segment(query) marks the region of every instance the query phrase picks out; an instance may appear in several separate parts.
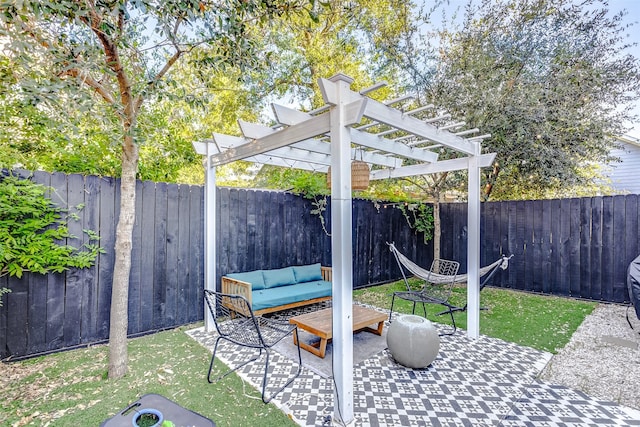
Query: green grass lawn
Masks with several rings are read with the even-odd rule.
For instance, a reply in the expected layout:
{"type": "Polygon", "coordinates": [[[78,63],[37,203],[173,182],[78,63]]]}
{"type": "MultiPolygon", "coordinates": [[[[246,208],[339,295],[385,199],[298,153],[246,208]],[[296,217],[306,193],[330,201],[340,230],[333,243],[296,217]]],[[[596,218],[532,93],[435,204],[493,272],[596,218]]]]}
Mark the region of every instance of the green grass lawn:
{"type": "MultiPolygon", "coordinates": [[[[528,293],[503,289],[486,287],[481,293],[481,307],[486,308],[480,312],[480,333],[486,335],[538,349],[555,353],[566,345],[575,330],[587,315],[591,313],[597,304],[593,302],[528,293]]],[[[391,308],[391,296],[393,292],[407,290],[403,282],[393,283],[354,291],[354,300],[380,307],[391,308]]],[[[443,310],[443,305],[427,305],[427,317],[434,322],[450,324],[450,315],[434,316],[443,310]]],[[[455,288],[450,301],[456,306],[464,306],[466,299],[466,286],[460,286],[455,288]]],[[[411,313],[412,303],[397,298],[394,305],[394,312],[411,313]]],[[[454,314],[458,328],[467,329],[467,312],[458,312],[454,314]]],[[[418,286],[419,280],[410,279],[411,286],[418,286]]],[[[422,308],[417,306],[416,314],[423,315],[422,308]]]]}
{"type": "MultiPolygon", "coordinates": [[[[266,405],[262,403],[259,392],[233,374],[212,386],[205,378],[211,353],[184,333],[186,327],[129,340],[129,373],[124,379],[108,380],[106,376],[108,350],[106,345],[64,352],[19,362],[0,364],[0,425],[17,426],[96,426],[145,394],[158,393],[189,409],[199,413],[215,421],[218,427],[231,426],[279,426],[296,425],[272,404],[266,405]]],[[[481,311],[480,333],[546,351],[555,352],[564,346],[582,321],[595,307],[595,303],[489,288],[481,292],[481,305],[489,309],[481,311]]],[[[392,291],[405,289],[401,282],[354,291],[354,300],[389,309],[392,291]]],[[[430,306],[428,310],[430,319],[440,322],[448,321],[448,315],[434,318],[433,314],[441,310],[440,306],[430,306]]],[[[455,289],[454,301],[463,305],[466,298],[465,287],[455,289]]],[[[466,313],[456,313],[456,321],[459,327],[466,328],[466,313]]],[[[399,306],[403,312],[410,312],[410,306],[406,302],[399,306]]]]}
{"type": "Polygon", "coordinates": [[[189,409],[199,413],[215,421],[217,426],[278,426],[297,425],[272,404],[264,405],[259,392],[233,374],[215,384],[209,384],[205,378],[211,353],[180,330],[176,329],[129,340],[129,372],[126,377],[118,380],[106,380],[108,348],[103,346],[64,352],[0,366],[0,426],[96,426],[145,394],[158,393],[189,409]]]}

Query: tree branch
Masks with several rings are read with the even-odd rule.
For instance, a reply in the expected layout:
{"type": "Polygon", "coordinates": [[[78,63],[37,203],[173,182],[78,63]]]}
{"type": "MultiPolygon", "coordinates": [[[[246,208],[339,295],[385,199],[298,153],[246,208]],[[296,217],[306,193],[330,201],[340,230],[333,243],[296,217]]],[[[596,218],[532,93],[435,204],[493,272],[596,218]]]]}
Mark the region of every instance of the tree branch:
{"type": "MultiPolygon", "coordinates": [[[[88,26],[97,37],[102,45],[106,58],[106,65],[115,73],[119,88],[121,100],[124,108],[125,116],[130,120],[134,115],[133,105],[131,103],[131,86],[122,64],[117,47],[114,42],[101,28],[102,18],[94,8],[89,8],[89,12],[88,16],[80,16],[80,20],[88,26]]],[[[83,0],[78,0],[80,6],[83,0]]]]}
{"type": "Polygon", "coordinates": [[[88,86],[92,88],[108,103],[112,105],[115,104],[115,100],[112,96],[101,83],[96,80],[87,73],[80,70],[76,68],[72,68],[59,74],[60,77],[67,76],[71,77],[76,78],[88,86]]]}

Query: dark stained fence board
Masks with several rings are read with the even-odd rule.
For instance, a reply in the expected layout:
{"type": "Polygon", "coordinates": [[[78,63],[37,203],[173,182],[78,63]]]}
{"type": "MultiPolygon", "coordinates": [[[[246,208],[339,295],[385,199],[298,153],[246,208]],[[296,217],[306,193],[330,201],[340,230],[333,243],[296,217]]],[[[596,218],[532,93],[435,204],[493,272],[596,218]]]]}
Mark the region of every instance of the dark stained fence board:
{"type": "Polygon", "coordinates": [[[453,235],[453,230],[451,210],[451,204],[440,203],[440,210],[441,233],[440,240],[440,258],[447,259],[451,259],[452,255],[452,246],[454,238],[453,235]]]}
{"type": "Polygon", "coordinates": [[[535,249],[536,243],[535,239],[536,235],[535,224],[534,224],[537,207],[533,204],[538,201],[523,201],[519,203],[522,208],[524,223],[524,245],[525,249],[524,254],[525,280],[520,283],[520,289],[525,290],[528,282],[534,292],[539,291],[538,284],[536,280],[536,272],[537,270],[535,249]]]}
{"type": "MultiPolygon", "coordinates": [[[[191,250],[189,236],[190,218],[186,215],[180,215],[179,220],[179,236],[180,234],[178,253],[178,277],[177,304],[179,308],[177,318],[178,324],[185,324],[189,322],[189,287],[191,278],[189,268],[189,253],[191,250]]],[[[179,204],[184,210],[188,210],[188,206],[190,206],[190,192],[188,186],[179,186],[179,204]]]]}
{"type": "MultiPolygon", "coordinates": [[[[100,339],[97,333],[96,328],[99,302],[97,289],[98,287],[99,255],[93,267],[81,270],[81,275],[83,282],[82,307],[81,334],[83,342],[94,342],[100,339]]],[[[83,209],[84,228],[100,234],[99,218],[100,194],[98,190],[100,183],[100,178],[93,176],[86,176],[84,180],[85,206],[83,209]]],[[[103,246],[103,241],[101,239],[93,243],[103,246]]]]}
{"type": "Polygon", "coordinates": [[[177,317],[179,308],[177,304],[178,286],[178,251],[180,235],[179,234],[179,224],[181,209],[179,202],[179,193],[177,185],[169,185],[167,189],[167,213],[166,246],[166,260],[165,267],[166,288],[165,321],[167,325],[177,325],[177,317]]]}
{"type": "Polygon", "coordinates": [[[245,221],[246,225],[246,256],[248,260],[256,260],[257,232],[257,217],[258,213],[256,208],[257,200],[256,202],[257,193],[254,191],[248,191],[244,193],[246,198],[245,202],[246,208],[245,213],[246,217],[245,221]]]}
{"type": "MultiPolygon", "coordinates": [[[[3,296],[3,307],[6,311],[7,324],[5,346],[7,354],[3,354],[3,358],[12,355],[20,355],[27,354],[28,346],[28,339],[25,327],[28,323],[28,303],[28,280],[21,280],[14,277],[8,277],[8,288],[12,291],[3,296]]],[[[42,325],[43,329],[46,326],[42,325]]]]}
{"type": "MultiPolygon", "coordinates": [[[[82,300],[84,274],[83,269],[69,269],[65,274],[65,292],[64,299],[65,303],[64,324],[63,333],[65,345],[77,345],[81,343],[81,315],[83,308],[81,304],[82,300]]],[[[65,182],[67,190],[67,202],[69,211],[79,215],[77,219],[69,219],[67,223],[70,233],[78,238],[74,239],[68,239],[68,244],[80,249],[87,241],[83,231],[83,211],[77,212],[77,207],[84,205],[84,181],[83,176],[76,174],[66,176],[65,182]]]]}
{"type": "Polygon", "coordinates": [[[136,334],[144,331],[141,321],[141,296],[142,277],[147,273],[143,269],[143,249],[142,241],[147,238],[143,234],[143,182],[137,180],[136,185],[136,210],[132,235],[131,266],[129,284],[128,315],[128,334],[136,334]]]}
{"type": "Polygon", "coordinates": [[[156,247],[155,243],[156,227],[156,187],[154,182],[150,181],[144,181],[142,188],[142,217],[141,226],[142,230],[141,253],[140,307],[140,331],[153,330],[154,296],[154,284],[156,280],[155,273],[155,255],[156,247]]]}
{"type": "MultiPolygon", "coordinates": [[[[7,314],[7,296],[3,294],[0,298],[0,301],[2,301],[2,306],[0,306],[0,358],[6,357],[10,354],[7,347],[7,321],[8,323],[7,314]]],[[[8,288],[8,276],[0,277],[0,288],[8,288]]]]}
{"type": "Polygon", "coordinates": [[[589,261],[591,257],[590,250],[591,249],[590,242],[591,220],[592,216],[591,199],[584,198],[580,200],[580,258],[581,262],[578,264],[580,281],[578,289],[580,298],[589,298],[590,296],[591,270],[589,261]]]}
{"type": "MultiPolygon", "coordinates": [[[[638,195],[627,195],[625,202],[625,228],[624,232],[626,236],[625,245],[625,253],[626,257],[625,262],[625,280],[629,264],[639,255],[638,239],[640,236],[638,229],[639,224],[638,219],[638,195]]],[[[630,302],[630,296],[627,289],[624,294],[624,302],[630,302]]]]}
{"type": "Polygon", "coordinates": [[[551,291],[552,281],[551,267],[552,263],[552,235],[551,231],[552,223],[552,201],[548,200],[541,201],[542,207],[541,221],[540,252],[541,259],[539,266],[542,277],[542,293],[548,293],[551,291]]]}
{"type": "Polygon", "coordinates": [[[96,324],[95,329],[97,339],[108,337],[110,313],[111,294],[113,279],[113,271],[115,259],[115,241],[116,219],[116,208],[119,213],[119,198],[116,198],[116,187],[120,185],[120,180],[115,180],[111,178],[105,177],[100,179],[99,191],[100,197],[99,216],[100,243],[106,253],[100,253],[98,267],[98,279],[97,288],[98,298],[96,314],[96,324]]]}
{"type": "Polygon", "coordinates": [[[235,190],[231,192],[230,203],[230,223],[231,235],[235,237],[230,240],[230,244],[233,250],[230,254],[231,258],[237,261],[235,269],[239,271],[245,271],[253,269],[251,265],[252,260],[248,260],[247,253],[247,242],[246,217],[247,213],[246,196],[247,192],[239,190],[235,190]]]}
{"type": "Polygon", "coordinates": [[[518,243],[517,234],[517,210],[515,201],[507,204],[508,208],[507,216],[508,216],[507,237],[510,254],[513,255],[508,272],[508,284],[510,288],[516,288],[520,270],[522,266],[523,259],[522,252],[518,243]]]}
{"type": "Polygon", "coordinates": [[[297,221],[295,213],[295,209],[290,200],[294,196],[290,194],[285,194],[285,200],[283,208],[283,218],[285,226],[283,228],[284,249],[285,249],[282,266],[290,266],[298,264],[299,242],[303,237],[296,223],[297,221]]]}
{"type": "Polygon", "coordinates": [[[519,260],[518,267],[519,273],[520,271],[519,279],[515,284],[516,289],[524,289],[526,284],[531,280],[531,262],[529,254],[530,247],[528,245],[530,241],[530,234],[527,234],[527,223],[527,211],[525,201],[517,201],[515,205],[516,211],[516,216],[515,221],[516,225],[517,247],[517,251],[516,253],[519,260]]]}
{"type": "MultiPolygon", "coordinates": [[[[48,305],[47,309],[46,340],[51,350],[65,344],[64,328],[65,310],[65,273],[53,273],[47,275],[47,297],[48,305]]],[[[53,190],[52,195],[52,202],[65,209],[67,205],[67,196],[66,177],[64,174],[54,173],[51,177],[50,185],[53,190]]],[[[60,244],[67,244],[67,241],[61,241],[60,244]]],[[[74,308],[69,307],[70,310],[74,308]]]]}
{"type": "MultiPolygon", "coordinates": [[[[27,327],[27,333],[25,334],[27,339],[27,346],[24,352],[35,353],[42,352],[48,350],[50,346],[47,337],[48,314],[47,310],[49,302],[48,287],[49,280],[47,275],[43,275],[34,273],[26,273],[24,279],[29,285],[27,289],[28,309],[19,315],[24,321],[27,327]]],[[[51,175],[43,172],[35,172],[31,180],[36,183],[49,187],[51,184],[51,175]]],[[[66,206],[60,204],[60,197],[56,195],[56,205],[61,208],[66,208],[66,206]]],[[[54,187],[53,191],[46,191],[50,198],[56,190],[54,187]]]]}
{"type": "Polygon", "coordinates": [[[560,296],[569,296],[571,292],[570,287],[570,281],[571,277],[570,273],[571,251],[571,201],[568,199],[564,199],[560,201],[560,219],[559,266],[559,275],[556,290],[560,296]]]}
{"type": "Polygon", "coordinates": [[[607,196],[603,198],[603,214],[602,242],[603,248],[601,265],[602,289],[601,298],[606,301],[612,301],[613,295],[613,290],[611,286],[613,278],[614,272],[613,268],[614,264],[614,250],[615,240],[613,223],[614,213],[613,197],[607,196]]]}
{"type": "Polygon", "coordinates": [[[611,278],[612,288],[612,301],[621,303],[628,299],[626,296],[628,293],[627,289],[626,272],[630,261],[626,253],[626,238],[632,239],[633,235],[629,235],[625,232],[626,228],[626,221],[625,217],[626,211],[626,196],[619,195],[613,197],[613,228],[614,242],[613,249],[614,253],[613,264],[613,269],[611,278]]]}
{"type": "MultiPolygon", "coordinates": [[[[47,307],[48,303],[47,294],[48,281],[47,276],[35,273],[27,273],[24,279],[28,280],[28,310],[22,314],[27,324],[28,348],[28,353],[37,353],[47,351],[48,345],[46,334],[47,314],[47,307]]],[[[6,302],[7,297],[2,298],[6,302]]]]}
{"type": "Polygon", "coordinates": [[[561,235],[560,230],[561,225],[560,220],[561,212],[559,199],[550,200],[550,218],[551,216],[550,237],[551,262],[550,271],[550,292],[553,292],[556,288],[560,280],[560,269],[559,260],[561,245],[561,235]]]}
{"type": "Polygon", "coordinates": [[[270,206],[265,198],[266,192],[255,190],[246,191],[246,208],[244,212],[245,221],[246,247],[243,257],[245,260],[245,266],[240,270],[247,271],[257,269],[262,269],[268,261],[268,249],[265,245],[264,237],[268,235],[268,228],[272,222],[270,206]]]}
{"type": "Polygon", "coordinates": [[[528,261],[527,265],[531,268],[531,287],[533,292],[542,292],[543,280],[540,267],[541,253],[542,229],[541,219],[542,215],[542,203],[538,200],[528,202],[532,205],[527,212],[527,218],[528,230],[530,230],[530,247],[528,261]]]}
{"type": "Polygon", "coordinates": [[[590,292],[591,298],[598,300],[602,299],[602,272],[603,238],[602,230],[603,230],[603,197],[593,197],[591,205],[591,220],[590,257],[591,275],[590,292]]]}
{"type": "Polygon", "coordinates": [[[282,194],[275,192],[269,192],[269,202],[271,205],[272,211],[270,217],[271,221],[269,225],[269,239],[271,243],[269,246],[268,262],[265,268],[279,268],[283,267],[282,262],[284,256],[282,246],[284,244],[283,239],[283,228],[282,219],[284,214],[284,210],[282,194]]]}
{"type": "MultiPolygon", "coordinates": [[[[501,255],[511,256],[513,253],[509,243],[509,208],[507,203],[499,203],[500,227],[500,237],[499,235],[501,255]]],[[[502,287],[510,287],[509,276],[509,270],[511,267],[497,275],[499,279],[492,282],[494,285],[502,287]]],[[[511,258],[509,262],[511,266],[515,259],[511,258]]]]}
{"type": "Polygon", "coordinates": [[[581,218],[580,213],[580,200],[575,198],[570,200],[570,238],[569,242],[570,246],[569,272],[570,282],[570,295],[573,297],[580,297],[580,236],[581,226],[580,222],[581,218]]]}
{"type": "Polygon", "coordinates": [[[216,234],[217,255],[218,261],[216,286],[219,290],[220,284],[220,277],[225,274],[230,273],[237,272],[230,263],[228,249],[229,245],[224,242],[229,242],[230,238],[229,215],[229,204],[230,190],[227,188],[218,188],[218,194],[216,206],[217,213],[216,234]]]}
{"type": "Polygon", "coordinates": [[[168,204],[167,183],[156,183],[155,188],[155,195],[154,236],[153,240],[154,244],[153,259],[153,297],[151,301],[152,305],[153,314],[152,329],[161,329],[164,325],[166,317],[166,293],[167,287],[166,266],[167,222],[173,218],[168,217],[168,204]]]}

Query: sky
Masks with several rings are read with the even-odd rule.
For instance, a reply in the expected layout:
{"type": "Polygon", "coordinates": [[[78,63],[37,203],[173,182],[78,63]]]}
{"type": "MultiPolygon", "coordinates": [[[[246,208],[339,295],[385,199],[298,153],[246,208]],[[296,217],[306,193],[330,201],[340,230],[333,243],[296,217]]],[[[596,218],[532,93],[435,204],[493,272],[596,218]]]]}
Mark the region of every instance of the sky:
{"type": "MultiPolygon", "coordinates": [[[[628,12],[624,19],[625,24],[635,24],[627,33],[629,37],[627,40],[631,43],[636,43],[636,45],[625,51],[640,59],[640,0],[609,0],[609,9],[612,15],[624,10],[628,12]]],[[[447,9],[451,12],[458,10],[458,15],[464,15],[464,7],[467,3],[467,0],[448,0],[449,5],[447,9]]],[[[629,125],[633,127],[628,133],[630,135],[640,139],[640,122],[629,125]]],[[[640,117],[640,101],[635,108],[635,114],[640,117]]],[[[424,0],[428,3],[430,0],[424,0]]]]}

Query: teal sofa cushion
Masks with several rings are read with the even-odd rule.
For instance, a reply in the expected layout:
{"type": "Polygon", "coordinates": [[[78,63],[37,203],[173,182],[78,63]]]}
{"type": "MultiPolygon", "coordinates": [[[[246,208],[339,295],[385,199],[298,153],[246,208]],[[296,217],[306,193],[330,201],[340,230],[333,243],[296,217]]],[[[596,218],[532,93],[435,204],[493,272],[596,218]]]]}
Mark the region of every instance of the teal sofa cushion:
{"type": "Polygon", "coordinates": [[[332,292],[332,287],[331,282],[319,280],[311,282],[303,283],[260,290],[252,292],[252,309],[255,311],[273,307],[307,300],[317,298],[331,296],[332,292]]]}
{"type": "Polygon", "coordinates": [[[321,263],[315,263],[317,264],[298,266],[292,266],[295,277],[296,283],[300,283],[321,280],[323,279],[321,269],[321,263]]]}
{"type": "Polygon", "coordinates": [[[251,283],[252,287],[252,290],[259,290],[265,288],[265,284],[262,270],[255,270],[255,271],[236,273],[226,274],[227,277],[245,282],[251,283]]]}
{"type": "Polygon", "coordinates": [[[292,266],[279,269],[265,270],[262,271],[264,280],[264,284],[266,289],[294,284],[297,282],[296,281],[292,266]]]}

